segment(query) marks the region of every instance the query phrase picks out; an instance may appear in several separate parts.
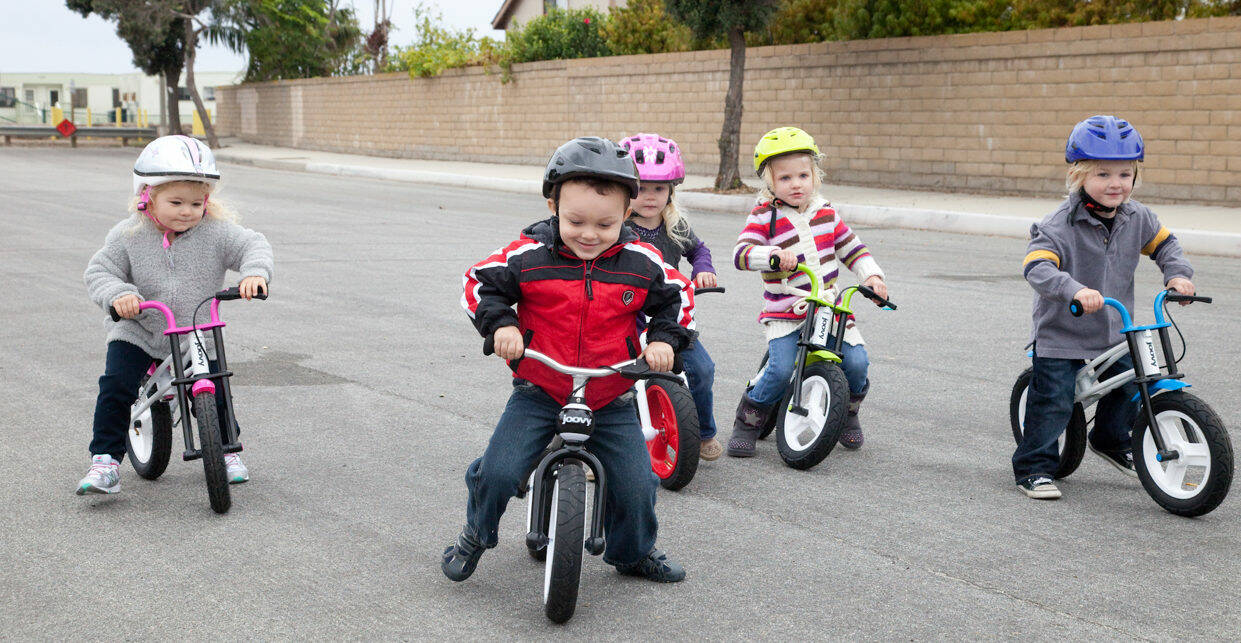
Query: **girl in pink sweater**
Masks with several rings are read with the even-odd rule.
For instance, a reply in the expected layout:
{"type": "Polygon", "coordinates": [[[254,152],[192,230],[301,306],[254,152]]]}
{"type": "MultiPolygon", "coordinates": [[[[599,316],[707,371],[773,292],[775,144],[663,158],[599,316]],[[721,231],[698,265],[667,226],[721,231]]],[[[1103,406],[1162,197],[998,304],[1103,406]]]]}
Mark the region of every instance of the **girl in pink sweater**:
{"type": "MultiPolygon", "coordinates": [[[[798,128],[782,127],[766,133],[755,148],[755,169],[766,185],[747,221],[732,255],[737,269],[761,271],[765,286],[764,304],[758,320],[765,326],[769,358],[762,376],[742,395],[727,452],[732,457],[749,457],[755,454],[757,436],[784,394],[793,374],[799,328],[806,315],[795,306],[809,292],[809,278],[802,273],[790,273],[800,261],[810,267],[822,278],[825,299],[833,300],[841,263],[854,272],[860,281],[885,299],[888,293],[882,270],[862,242],[818,192],[823,176],[817,164],[821,156],[811,136],[798,128]],[[770,258],[779,257],[779,271],[770,271],[770,258]]],[[[856,413],[869,388],[867,355],[861,335],[851,320],[845,331],[842,366],[851,392],[846,428],[839,443],[848,449],[860,449],[864,438],[856,413]]]]}

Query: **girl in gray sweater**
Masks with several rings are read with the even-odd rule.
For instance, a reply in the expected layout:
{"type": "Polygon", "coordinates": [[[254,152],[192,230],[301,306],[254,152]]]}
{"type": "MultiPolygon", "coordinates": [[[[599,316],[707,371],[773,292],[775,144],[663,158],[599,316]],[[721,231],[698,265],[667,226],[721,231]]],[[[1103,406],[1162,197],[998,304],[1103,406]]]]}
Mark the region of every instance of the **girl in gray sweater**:
{"type": "MultiPolygon", "coordinates": [[[[93,464],[79,484],[77,494],[119,492],[119,463],[126,453],[125,436],[129,422],[129,408],[137,398],[139,382],[152,363],[166,357],[169,352],[162,315],[138,315],[140,302],[146,299],[162,301],[169,306],[180,325],[187,325],[196,305],[222,288],[227,269],[241,273],[240,292],[246,300],[266,290],[273,270],[272,248],[263,235],[235,224],[235,214],[220,201],[208,198],[219,179],[213,155],[204,143],[186,136],[165,136],[149,143],[135,163],[133,175],[134,196],[130,216],[113,227],[87,266],[84,277],[90,299],[106,311],[111,305],[123,319],[109,325],[105,373],[100,377],[90,450],[93,464]]],[[[237,453],[225,456],[230,483],[246,482],[249,474],[237,453]]],[[[225,413],[222,396],[217,398],[223,434],[225,413]]],[[[207,355],[215,356],[208,336],[207,355]]]]}

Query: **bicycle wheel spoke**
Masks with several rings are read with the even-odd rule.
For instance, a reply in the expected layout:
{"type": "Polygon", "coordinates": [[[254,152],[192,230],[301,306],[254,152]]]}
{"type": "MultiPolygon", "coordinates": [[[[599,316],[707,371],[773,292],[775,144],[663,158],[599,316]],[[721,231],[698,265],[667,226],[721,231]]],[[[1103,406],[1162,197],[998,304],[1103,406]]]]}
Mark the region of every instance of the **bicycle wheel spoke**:
{"type": "Polygon", "coordinates": [[[1206,444],[1202,443],[1182,443],[1176,447],[1180,454],[1178,459],[1182,461],[1185,466],[1209,466],[1210,460],[1210,453],[1206,444]]]}

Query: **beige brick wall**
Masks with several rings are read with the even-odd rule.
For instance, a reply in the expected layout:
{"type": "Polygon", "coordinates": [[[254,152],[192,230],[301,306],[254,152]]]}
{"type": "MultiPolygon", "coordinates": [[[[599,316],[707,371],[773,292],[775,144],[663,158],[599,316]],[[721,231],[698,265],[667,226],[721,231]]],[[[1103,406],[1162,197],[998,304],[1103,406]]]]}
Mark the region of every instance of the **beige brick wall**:
{"type": "MultiPolygon", "coordinates": [[[[747,173],[754,141],[769,128],[795,124],[814,135],[827,156],[825,166],[831,181],[856,184],[1037,195],[1062,193],[1064,140],[1073,124],[1094,113],[1115,113],[1134,122],[1149,148],[1140,194],[1151,199],[1241,204],[1241,16],[1127,25],[807,44],[749,49],[747,56],[741,163],[747,173]]],[[[480,69],[452,70],[435,79],[411,79],[405,74],[312,79],[242,85],[217,91],[220,131],[255,143],[398,157],[541,164],[558,144],[576,135],[593,134],[614,138],[639,131],[657,131],[682,143],[690,172],[715,173],[728,71],[727,50],[517,64],[511,84],[480,69]]]]}

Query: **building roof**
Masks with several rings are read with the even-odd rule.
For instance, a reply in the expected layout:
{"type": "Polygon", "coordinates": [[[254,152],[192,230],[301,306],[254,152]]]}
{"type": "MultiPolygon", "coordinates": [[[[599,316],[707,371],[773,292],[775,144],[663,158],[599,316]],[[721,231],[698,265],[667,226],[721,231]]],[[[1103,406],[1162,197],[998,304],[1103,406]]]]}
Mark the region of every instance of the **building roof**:
{"type": "Polygon", "coordinates": [[[494,29],[507,29],[509,20],[513,11],[520,2],[520,0],[503,0],[502,4],[493,18],[491,24],[494,29]]]}

